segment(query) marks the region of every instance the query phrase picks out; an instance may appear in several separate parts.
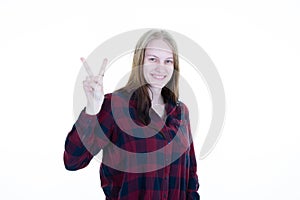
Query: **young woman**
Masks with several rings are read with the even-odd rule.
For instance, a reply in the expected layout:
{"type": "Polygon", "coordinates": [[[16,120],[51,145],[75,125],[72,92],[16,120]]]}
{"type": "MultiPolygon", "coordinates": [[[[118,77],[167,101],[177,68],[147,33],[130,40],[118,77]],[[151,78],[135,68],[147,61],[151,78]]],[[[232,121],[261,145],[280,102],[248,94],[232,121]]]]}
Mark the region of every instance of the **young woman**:
{"type": "Polygon", "coordinates": [[[197,191],[199,187],[197,172],[197,167],[191,133],[188,109],[185,104],[178,100],[179,93],[178,86],[179,72],[178,53],[176,43],[169,33],[163,30],[150,30],[141,37],[136,46],[134,54],[131,74],[127,83],[124,87],[112,93],[104,94],[103,89],[103,78],[107,60],[104,60],[98,76],[93,76],[86,62],[82,59],[89,75],[83,83],[83,87],[87,98],[87,104],[80,114],[76,122],[66,138],[64,156],[65,167],[69,170],[76,170],[86,167],[94,156],[102,149],[103,155],[100,171],[101,185],[106,196],[106,199],[119,200],[153,199],[157,200],[162,199],[182,200],[189,199],[200,199],[197,191]]]}

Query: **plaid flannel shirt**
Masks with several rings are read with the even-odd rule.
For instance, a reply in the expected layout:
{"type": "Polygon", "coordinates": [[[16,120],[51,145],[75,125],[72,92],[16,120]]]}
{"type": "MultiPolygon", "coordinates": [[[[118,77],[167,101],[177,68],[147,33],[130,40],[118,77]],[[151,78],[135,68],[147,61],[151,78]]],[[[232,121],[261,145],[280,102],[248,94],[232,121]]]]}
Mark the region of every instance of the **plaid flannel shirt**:
{"type": "Polygon", "coordinates": [[[71,170],[77,170],[86,167],[94,156],[99,155],[99,150],[103,150],[102,162],[100,166],[100,173],[101,185],[107,199],[116,200],[134,200],[138,199],[149,200],[169,199],[172,200],[201,199],[197,191],[199,187],[198,178],[196,173],[197,167],[191,133],[188,110],[185,104],[178,102],[177,103],[167,102],[165,110],[166,110],[167,116],[165,121],[158,116],[151,107],[149,113],[151,117],[152,126],[142,129],[143,125],[137,120],[136,105],[136,101],[131,98],[128,100],[121,95],[116,93],[110,93],[105,96],[100,112],[95,116],[86,114],[84,108],[68,134],[65,142],[64,161],[66,169],[71,170]],[[133,120],[138,127],[133,127],[130,125],[133,120]]]}

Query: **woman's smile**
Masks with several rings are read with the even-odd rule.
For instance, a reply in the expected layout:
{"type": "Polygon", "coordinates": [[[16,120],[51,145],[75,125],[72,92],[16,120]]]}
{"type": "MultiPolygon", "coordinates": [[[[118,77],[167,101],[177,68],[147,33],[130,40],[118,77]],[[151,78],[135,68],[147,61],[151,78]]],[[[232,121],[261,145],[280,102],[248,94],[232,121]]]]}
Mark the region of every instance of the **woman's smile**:
{"type": "Polygon", "coordinates": [[[154,79],[158,80],[162,80],[167,76],[165,75],[151,74],[154,79]]]}

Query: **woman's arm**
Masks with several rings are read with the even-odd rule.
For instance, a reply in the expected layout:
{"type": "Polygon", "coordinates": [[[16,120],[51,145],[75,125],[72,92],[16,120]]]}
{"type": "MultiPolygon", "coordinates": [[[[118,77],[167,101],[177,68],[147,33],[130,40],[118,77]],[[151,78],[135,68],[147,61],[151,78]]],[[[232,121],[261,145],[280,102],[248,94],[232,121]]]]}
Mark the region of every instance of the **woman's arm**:
{"type": "Polygon", "coordinates": [[[189,116],[189,111],[186,105],[184,104],[183,103],[184,108],[183,109],[185,114],[185,118],[187,121],[189,142],[190,146],[188,152],[190,160],[189,170],[188,184],[187,193],[187,200],[198,200],[200,199],[200,195],[198,193],[199,185],[197,173],[197,163],[194,149],[194,145],[191,130],[189,116]]]}
{"type": "Polygon", "coordinates": [[[65,168],[72,171],[80,169],[86,167],[94,156],[108,143],[113,130],[114,122],[111,111],[111,94],[106,94],[100,111],[97,115],[90,115],[85,112],[85,109],[83,109],[78,118],[76,122],[73,126],[71,130],[68,134],[65,143],[65,149],[63,158],[64,162],[65,168]]]}
{"type": "Polygon", "coordinates": [[[187,200],[199,200],[200,198],[199,194],[198,193],[199,185],[197,173],[197,166],[193,143],[191,143],[190,148],[189,154],[190,156],[190,161],[189,176],[188,185],[187,196],[187,200]]]}

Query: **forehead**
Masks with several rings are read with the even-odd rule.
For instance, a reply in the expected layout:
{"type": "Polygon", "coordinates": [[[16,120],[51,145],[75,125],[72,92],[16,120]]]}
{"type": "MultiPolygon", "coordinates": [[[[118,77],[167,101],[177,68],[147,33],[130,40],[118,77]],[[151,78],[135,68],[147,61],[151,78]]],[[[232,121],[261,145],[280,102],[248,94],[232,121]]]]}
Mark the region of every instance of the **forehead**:
{"type": "Polygon", "coordinates": [[[145,54],[163,54],[167,56],[171,56],[173,55],[172,50],[168,44],[162,40],[158,39],[157,39],[150,41],[146,47],[145,54]]]}

